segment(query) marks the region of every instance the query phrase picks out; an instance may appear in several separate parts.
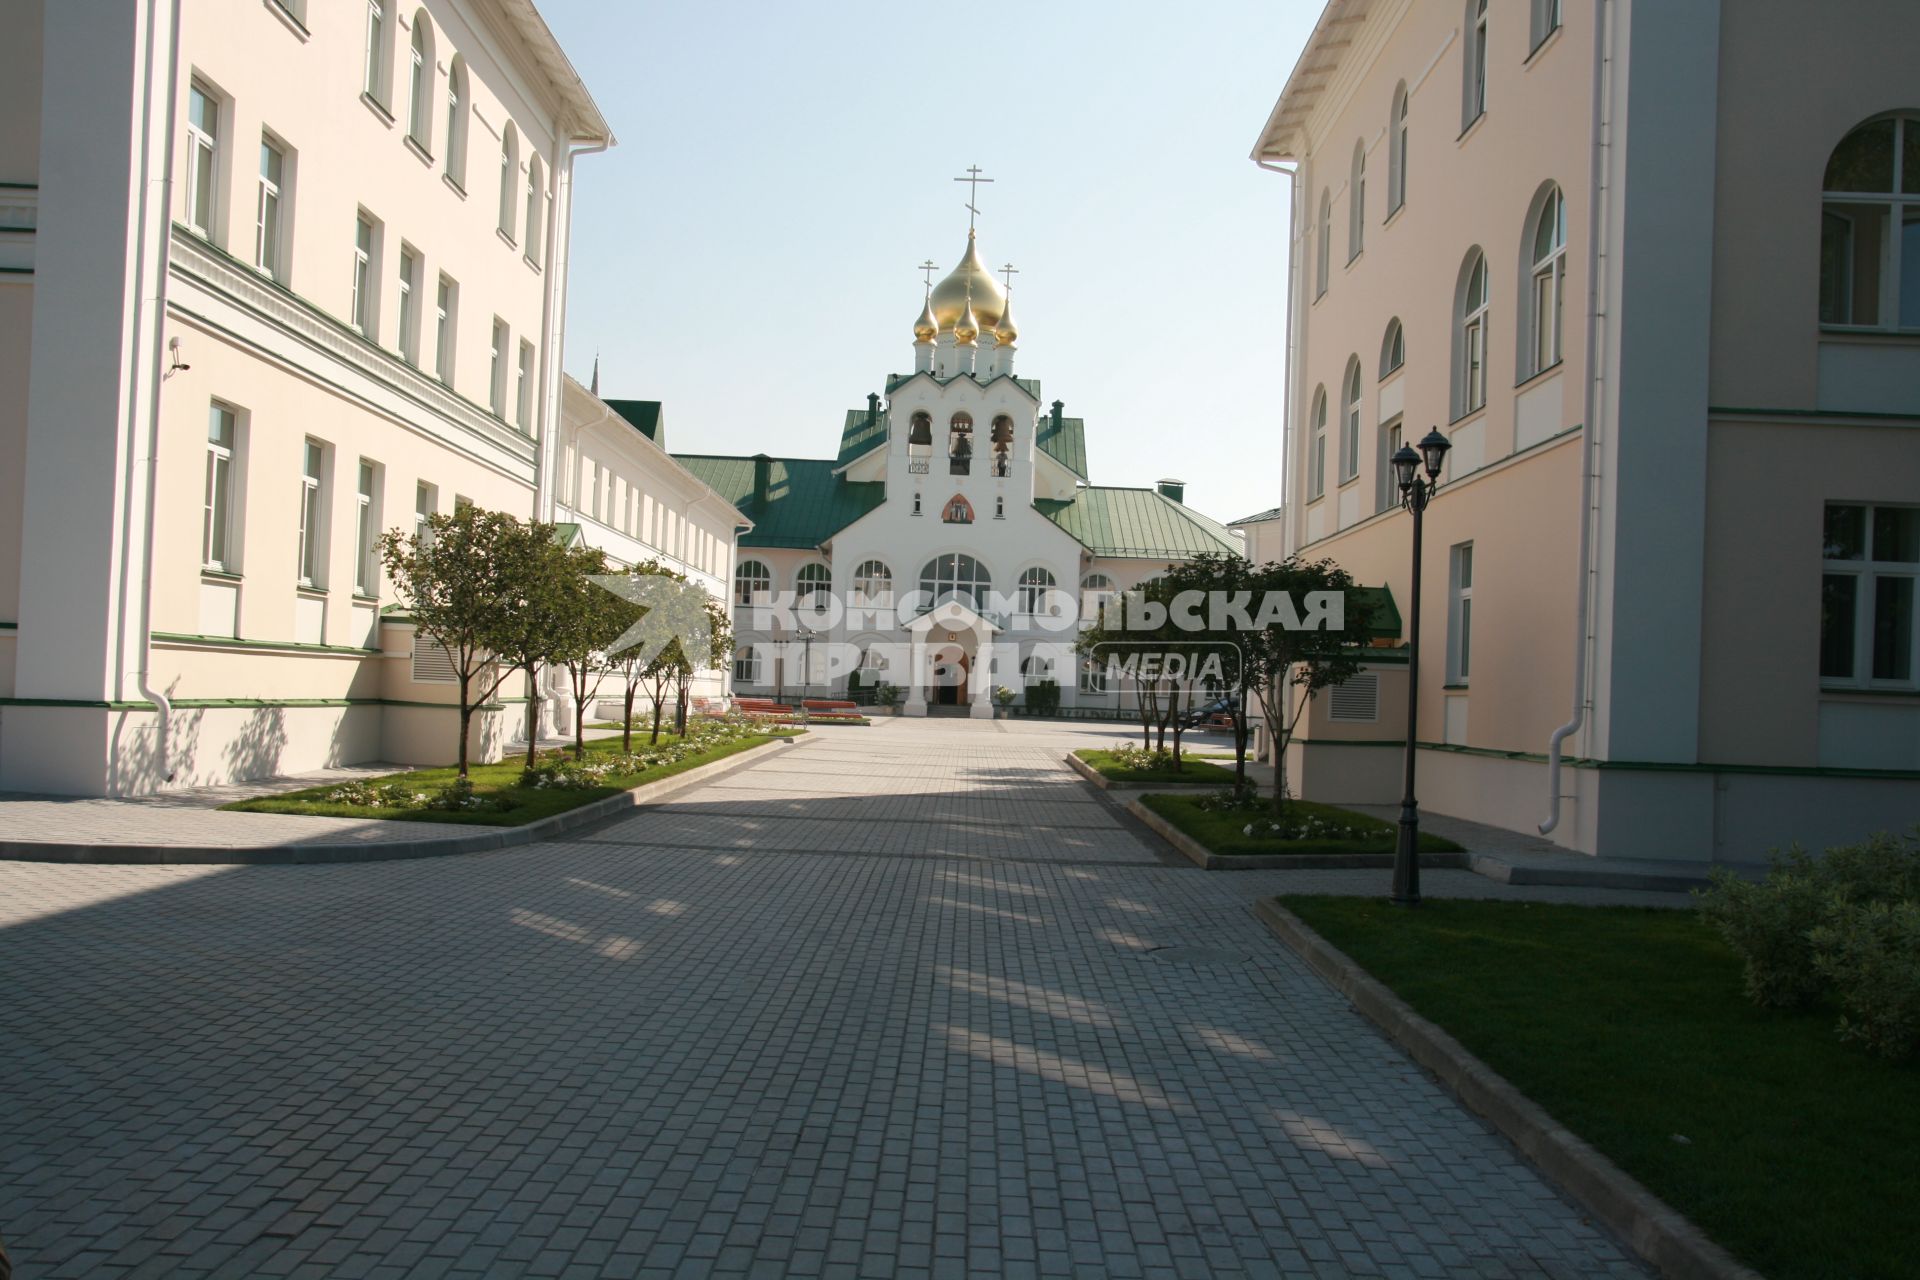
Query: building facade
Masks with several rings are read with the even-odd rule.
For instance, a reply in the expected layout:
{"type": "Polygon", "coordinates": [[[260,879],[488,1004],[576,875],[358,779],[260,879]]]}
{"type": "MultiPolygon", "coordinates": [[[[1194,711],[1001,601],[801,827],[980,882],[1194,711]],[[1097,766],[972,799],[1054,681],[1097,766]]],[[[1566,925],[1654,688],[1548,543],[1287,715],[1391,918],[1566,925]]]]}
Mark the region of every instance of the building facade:
{"type": "MultiPolygon", "coordinates": [[[[373,548],[378,535],[468,502],[525,516],[552,516],[572,171],[576,156],[611,145],[607,126],[530,0],[354,0],[203,0],[105,5],[31,1],[10,7],[10,39],[0,57],[0,179],[10,231],[0,233],[0,486],[0,789],[121,795],[376,759],[437,763],[451,755],[445,656],[416,643],[373,548]]],[[[518,726],[523,709],[501,702],[479,718],[482,757],[518,726]]]]}
{"type": "Polygon", "coordinates": [[[1023,700],[1031,682],[1054,681],[1062,708],[1092,714],[1131,706],[1123,689],[1072,649],[1079,619],[1098,604],[1198,552],[1237,552],[1241,543],[1224,527],[1185,504],[1183,483],[1166,479],[1147,489],[1091,485],[1085,424],[1013,368],[1019,334],[1006,288],[983,266],[972,231],[960,263],[930,289],[913,327],[914,371],[887,377],[884,391],[846,414],[836,457],[815,459],[680,454],[677,460],[750,519],[734,570],[736,692],[793,699],[891,684],[908,714],[923,715],[942,705],[976,716],[992,715],[995,691],[1003,686],[1023,700]],[[799,609],[755,608],[785,599],[799,609]]]}
{"type": "MultiPolygon", "coordinates": [[[[1920,8],[1888,0],[1807,8],[1782,0],[1674,5],[1624,0],[1331,0],[1256,143],[1253,159],[1292,175],[1285,519],[1288,546],[1389,587],[1406,613],[1410,535],[1385,459],[1436,425],[1454,446],[1427,519],[1418,719],[1422,799],[1430,807],[1611,856],[1749,860],[1795,839],[1815,846],[1909,825],[1920,808],[1920,639],[1913,626],[1913,581],[1920,568],[1920,114],[1908,52],[1920,41],[1920,8]]],[[[1380,692],[1370,721],[1315,700],[1292,762],[1306,796],[1334,801],[1398,798],[1405,650],[1368,673],[1380,692]]]]}

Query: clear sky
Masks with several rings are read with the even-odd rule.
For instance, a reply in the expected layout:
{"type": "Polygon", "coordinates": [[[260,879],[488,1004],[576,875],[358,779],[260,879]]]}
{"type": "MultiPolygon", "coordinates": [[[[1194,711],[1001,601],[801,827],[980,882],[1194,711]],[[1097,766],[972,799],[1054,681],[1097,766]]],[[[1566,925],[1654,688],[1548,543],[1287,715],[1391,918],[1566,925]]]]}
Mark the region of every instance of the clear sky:
{"type": "Polygon", "coordinates": [[[1189,503],[1224,521],[1279,503],[1288,181],[1245,158],[1320,10],[1319,0],[945,4],[540,1],[542,10],[614,129],[620,144],[578,163],[566,365],[584,383],[598,350],[603,395],[663,400],[670,450],[832,457],[844,413],[912,363],[911,329],[924,293],[916,264],[931,256],[944,276],[965,251],[967,187],[951,180],[976,162],[995,183],[980,188],[979,242],[989,266],[1014,262],[1014,307],[1021,329],[1016,368],[1086,421],[1093,482],[1142,486],[1167,475],[1187,480],[1189,503]]]}

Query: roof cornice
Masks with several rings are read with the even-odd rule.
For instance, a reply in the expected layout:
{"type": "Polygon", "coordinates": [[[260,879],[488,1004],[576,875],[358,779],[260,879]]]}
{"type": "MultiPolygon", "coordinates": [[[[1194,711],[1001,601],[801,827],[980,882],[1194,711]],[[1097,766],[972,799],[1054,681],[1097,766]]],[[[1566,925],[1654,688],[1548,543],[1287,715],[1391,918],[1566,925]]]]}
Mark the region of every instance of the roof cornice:
{"type": "Polygon", "coordinates": [[[1305,149],[1301,144],[1305,123],[1334,77],[1367,16],[1369,0],[1329,0],[1249,155],[1257,163],[1302,160],[1305,149]]]}

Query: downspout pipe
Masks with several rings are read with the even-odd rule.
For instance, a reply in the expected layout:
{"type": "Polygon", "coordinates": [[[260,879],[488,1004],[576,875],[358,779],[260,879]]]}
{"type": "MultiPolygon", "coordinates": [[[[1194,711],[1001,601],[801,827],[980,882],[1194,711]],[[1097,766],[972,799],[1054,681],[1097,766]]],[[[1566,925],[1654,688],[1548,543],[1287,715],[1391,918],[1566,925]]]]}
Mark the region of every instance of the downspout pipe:
{"type": "Polygon", "coordinates": [[[156,117],[164,120],[163,171],[156,183],[150,171],[151,148],[143,137],[142,190],[138,204],[140,233],[135,325],[149,324],[151,329],[146,416],[145,458],[142,463],[144,492],[144,526],[140,557],[142,577],[137,618],[138,663],[133,675],[141,696],[157,710],[155,772],[168,784],[177,777],[168,755],[174,708],[165,693],[152,682],[151,670],[157,482],[161,388],[164,378],[166,301],[170,267],[172,188],[176,125],[181,0],[171,0],[167,39],[166,100],[164,112],[153,112],[152,96],[156,61],[159,55],[153,19],[161,5],[150,3],[147,36],[148,130],[156,117]],[[149,229],[157,220],[159,243],[156,268],[150,278],[145,272],[149,229]],[[158,217],[152,207],[158,187],[158,217]],[[149,278],[152,282],[151,298],[146,293],[149,278]]]}
{"type": "Polygon", "coordinates": [[[1605,196],[1611,105],[1606,83],[1611,60],[1607,53],[1609,0],[1597,0],[1595,15],[1587,270],[1588,274],[1588,329],[1585,342],[1586,380],[1580,440],[1582,463],[1578,514],[1580,519],[1571,717],[1551,733],[1547,748],[1548,815],[1537,826],[1543,836],[1555,831],[1562,817],[1561,788],[1563,742],[1583,728],[1587,710],[1589,599],[1592,591],[1593,458],[1604,373],[1599,363],[1601,352],[1600,332],[1606,315],[1602,270],[1607,256],[1600,248],[1606,230],[1607,202],[1605,196]]]}
{"type": "MultiPolygon", "coordinates": [[[[1292,473],[1293,419],[1293,399],[1297,382],[1298,340],[1295,293],[1298,265],[1299,164],[1281,166],[1256,157],[1255,162],[1259,168],[1285,175],[1289,180],[1289,230],[1287,291],[1287,321],[1284,372],[1286,387],[1282,428],[1282,453],[1283,469],[1281,490],[1284,503],[1287,499],[1286,484],[1292,473]]],[[[1283,527],[1283,555],[1291,552],[1295,543],[1290,525],[1294,514],[1289,510],[1289,520],[1283,527]]]]}
{"type": "Polygon", "coordinates": [[[543,300],[545,338],[541,358],[541,396],[548,421],[536,448],[535,519],[552,521],[556,497],[552,474],[557,447],[561,400],[557,372],[563,359],[566,324],[565,316],[572,233],[571,209],[575,161],[581,156],[606,152],[613,144],[610,137],[575,146],[570,138],[556,182],[556,196],[548,210],[547,256],[550,285],[543,300]]]}

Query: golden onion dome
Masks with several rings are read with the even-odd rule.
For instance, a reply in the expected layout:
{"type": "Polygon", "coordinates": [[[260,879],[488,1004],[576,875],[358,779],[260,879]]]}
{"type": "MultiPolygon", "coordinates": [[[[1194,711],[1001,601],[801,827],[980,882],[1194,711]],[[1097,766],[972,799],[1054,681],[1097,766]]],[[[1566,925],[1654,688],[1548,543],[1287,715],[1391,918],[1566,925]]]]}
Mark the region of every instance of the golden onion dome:
{"type": "Polygon", "coordinates": [[[1018,329],[1012,313],[1010,295],[996,328],[996,342],[1002,346],[1012,346],[1018,338],[1018,329]]]}
{"type": "Polygon", "coordinates": [[[981,326],[970,299],[964,302],[963,309],[952,328],[959,345],[972,345],[981,330],[981,326]]]}
{"type": "Polygon", "coordinates": [[[929,301],[934,318],[942,331],[955,330],[963,312],[970,302],[980,326],[990,331],[997,326],[1004,310],[1007,296],[999,281],[985,268],[978,253],[974,235],[970,230],[965,254],[954,270],[933,288],[929,301]]]}
{"type": "Polygon", "coordinates": [[[938,324],[933,315],[929,299],[913,326],[916,343],[932,343],[938,332],[938,324]]]}

